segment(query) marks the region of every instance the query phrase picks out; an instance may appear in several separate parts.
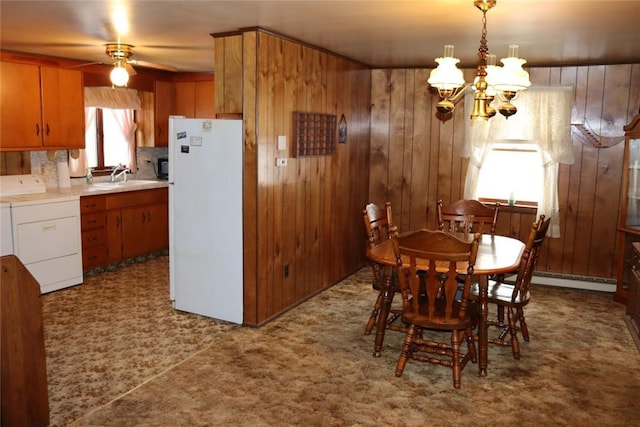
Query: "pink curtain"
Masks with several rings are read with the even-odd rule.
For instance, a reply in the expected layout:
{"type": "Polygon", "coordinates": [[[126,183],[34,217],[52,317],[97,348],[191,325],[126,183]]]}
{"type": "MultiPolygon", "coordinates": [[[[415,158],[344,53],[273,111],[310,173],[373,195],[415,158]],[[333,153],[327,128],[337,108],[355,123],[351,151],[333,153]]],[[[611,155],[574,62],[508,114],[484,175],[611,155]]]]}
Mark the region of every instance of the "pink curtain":
{"type": "MultiPolygon", "coordinates": [[[[141,102],[136,90],[125,88],[99,87],[85,87],[84,91],[85,105],[85,139],[89,140],[95,132],[96,121],[95,108],[90,107],[104,108],[103,112],[110,116],[112,123],[116,123],[119,130],[125,138],[126,165],[133,173],[137,170],[135,134],[137,125],[134,120],[133,110],[141,109],[141,102]],[[129,110],[126,114],[122,115],[108,113],[109,110],[129,110]]],[[[86,175],[88,168],[87,152],[83,149],[69,151],[69,161],[70,173],[72,177],[82,177],[86,175]]]]}
{"type": "MultiPolygon", "coordinates": [[[[69,161],[70,177],[85,177],[88,171],[88,163],[86,151],[85,149],[80,149],[78,150],[70,150],[69,155],[69,161]]],[[[85,142],[88,138],[88,135],[91,134],[95,135],[96,119],[96,112],[95,108],[85,108],[85,142]]]]}

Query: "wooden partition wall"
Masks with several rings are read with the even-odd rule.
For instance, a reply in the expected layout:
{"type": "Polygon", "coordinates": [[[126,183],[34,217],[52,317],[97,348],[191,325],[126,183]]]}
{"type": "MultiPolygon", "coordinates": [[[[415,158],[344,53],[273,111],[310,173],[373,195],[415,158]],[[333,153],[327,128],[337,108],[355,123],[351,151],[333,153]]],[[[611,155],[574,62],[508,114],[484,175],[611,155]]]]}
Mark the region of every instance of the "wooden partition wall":
{"type": "Polygon", "coordinates": [[[368,183],[370,71],[367,67],[293,40],[257,29],[249,29],[235,34],[215,35],[216,114],[242,114],[244,122],[244,316],[245,325],[258,325],[324,289],[359,268],[364,260],[364,238],[361,211],[368,198],[368,183]],[[294,157],[293,116],[295,111],[336,115],[338,119],[344,114],[348,125],[347,144],[338,144],[333,155],[294,157]],[[278,150],[278,135],[286,136],[286,150],[278,150]],[[287,166],[276,167],[276,158],[286,158],[287,166]]]}
{"type": "MultiPolygon", "coordinates": [[[[451,201],[462,198],[467,162],[461,155],[465,116],[462,103],[457,106],[453,119],[443,123],[435,117],[436,96],[429,91],[426,81],[430,69],[379,69],[372,72],[371,146],[369,200],[378,203],[391,202],[396,223],[401,230],[435,226],[435,204],[437,200],[451,201]]],[[[559,194],[561,238],[546,241],[537,269],[544,272],[615,279],[616,233],[620,195],[623,142],[607,147],[598,147],[576,130],[572,137],[575,159],[574,165],[561,165],[559,173],[559,194]]],[[[613,143],[615,134],[623,135],[622,126],[630,121],[640,108],[640,64],[534,68],[529,70],[533,85],[573,85],[575,89],[574,121],[586,122],[593,132],[605,134],[604,145],[613,143]]],[[[535,215],[525,210],[512,209],[501,213],[497,232],[523,238],[535,215]]],[[[472,81],[475,70],[465,70],[466,81],[472,81]]]]}

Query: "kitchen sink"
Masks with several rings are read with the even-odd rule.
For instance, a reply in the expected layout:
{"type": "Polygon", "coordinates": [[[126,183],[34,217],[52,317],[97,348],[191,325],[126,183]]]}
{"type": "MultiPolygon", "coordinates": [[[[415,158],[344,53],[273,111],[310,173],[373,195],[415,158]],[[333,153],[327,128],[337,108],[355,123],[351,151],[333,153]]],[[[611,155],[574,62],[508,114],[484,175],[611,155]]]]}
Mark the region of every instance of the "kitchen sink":
{"type": "Polygon", "coordinates": [[[149,180],[130,180],[126,181],[106,182],[100,182],[91,184],[91,186],[103,188],[117,188],[142,186],[146,185],[157,184],[159,181],[149,180]]]}

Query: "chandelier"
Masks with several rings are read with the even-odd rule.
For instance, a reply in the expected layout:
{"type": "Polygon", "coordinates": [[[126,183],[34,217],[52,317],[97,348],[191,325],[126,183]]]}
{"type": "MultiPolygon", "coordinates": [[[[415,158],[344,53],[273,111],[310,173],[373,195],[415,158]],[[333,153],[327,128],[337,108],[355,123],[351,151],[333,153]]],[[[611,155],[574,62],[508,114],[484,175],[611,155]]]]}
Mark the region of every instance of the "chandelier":
{"type": "MultiPolygon", "coordinates": [[[[471,115],[472,120],[487,120],[496,114],[496,110],[491,105],[492,101],[497,97],[501,103],[497,110],[506,117],[516,114],[517,108],[510,102],[518,93],[530,86],[529,75],[521,66],[527,61],[518,57],[518,45],[509,45],[508,57],[501,59],[503,66],[496,66],[496,56],[488,53],[486,21],[486,12],[496,5],[496,0],[475,0],[473,5],[482,12],[482,34],[478,51],[478,62],[476,76],[473,83],[474,97],[473,111],[471,115]]],[[[431,86],[436,88],[441,99],[436,108],[439,113],[445,117],[450,116],[455,108],[455,104],[461,97],[468,85],[465,83],[462,71],[455,66],[460,61],[453,56],[454,45],[445,45],[443,57],[435,59],[439,66],[431,71],[428,82],[431,86]]]]}

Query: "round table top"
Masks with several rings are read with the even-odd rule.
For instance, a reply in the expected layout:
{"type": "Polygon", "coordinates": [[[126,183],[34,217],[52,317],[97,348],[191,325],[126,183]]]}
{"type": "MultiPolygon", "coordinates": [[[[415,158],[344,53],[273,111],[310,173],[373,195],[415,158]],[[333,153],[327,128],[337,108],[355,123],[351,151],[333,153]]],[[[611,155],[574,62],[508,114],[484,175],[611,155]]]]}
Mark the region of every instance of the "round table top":
{"type": "MultiPolygon", "coordinates": [[[[521,241],[517,239],[505,236],[482,234],[478,250],[476,261],[474,268],[474,274],[497,274],[510,272],[516,270],[519,266],[520,260],[525,248],[525,244],[521,241]]],[[[388,240],[376,246],[372,247],[367,250],[367,256],[370,260],[380,264],[395,266],[396,262],[391,240],[388,240]]],[[[419,230],[413,232],[403,233],[399,236],[401,242],[404,237],[408,237],[419,231],[419,230]]],[[[456,237],[462,237],[462,234],[456,233],[456,237]]]]}

